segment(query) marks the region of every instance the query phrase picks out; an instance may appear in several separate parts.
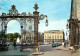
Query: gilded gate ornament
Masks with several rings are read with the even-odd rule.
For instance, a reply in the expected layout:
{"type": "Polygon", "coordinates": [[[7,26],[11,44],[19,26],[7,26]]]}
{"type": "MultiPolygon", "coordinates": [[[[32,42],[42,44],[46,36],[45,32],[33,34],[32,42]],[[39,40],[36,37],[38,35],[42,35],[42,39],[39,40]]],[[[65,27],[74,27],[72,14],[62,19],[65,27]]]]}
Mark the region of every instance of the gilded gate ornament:
{"type": "MultiPolygon", "coordinates": [[[[38,45],[38,25],[40,20],[42,20],[47,17],[47,15],[43,15],[43,14],[39,15],[39,12],[37,10],[39,8],[37,3],[36,3],[33,8],[36,10],[33,12],[33,14],[32,14],[30,12],[27,15],[26,12],[22,12],[21,14],[18,12],[18,10],[17,10],[15,5],[12,5],[11,9],[9,10],[9,13],[7,14],[6,13],[2,13],[2,15],[0,16],[0,18],[2,20],[2,24],[1,24],[2,26],[1,27],[3,27],[2,29],[3,32],[5,30],[6,33],[6,29],[4,27],[5,27],[5,25],[7,26],[8,22],[14,19],[14,20],[17,20],[20,24],[21,25],[21,38],[22,38],[22,43],[25,42],[25,40],[27,38],[28,35],[28,40],[29,40],[29,37],[33,37],[34,40],[33,41],[35,45],[38,45]],[[5,22],[5,24],[3,23],[4,21],[7,21],[7,22],[5,22]],[[25,30],[25,32],[22,31],[25,30]],[[28,24],[26,25],[26,24],[28,24]]],[[[48,25],[48,20],[46,19],[46,22],[45,23],[47,23],[46,25],[48,25]]],[[[26,41],[27,41],[27,40],[26,41]]]]}

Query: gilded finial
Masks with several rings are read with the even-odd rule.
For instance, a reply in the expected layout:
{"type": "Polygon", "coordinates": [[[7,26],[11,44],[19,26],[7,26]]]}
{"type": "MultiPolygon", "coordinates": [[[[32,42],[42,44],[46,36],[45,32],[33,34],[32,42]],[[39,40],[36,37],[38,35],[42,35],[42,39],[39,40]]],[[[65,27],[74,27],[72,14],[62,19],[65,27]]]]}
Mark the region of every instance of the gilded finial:
{"type": "Polygon", "coordinates": [[[12,5],[12,9],[14,10],[15,9],[15,5],[12,5]]]}
{"type": "Polygon", "coordinates": [[[37,3],[36,3],[33,8],[37,11],[38,7],[39,8],[37,3]]]}

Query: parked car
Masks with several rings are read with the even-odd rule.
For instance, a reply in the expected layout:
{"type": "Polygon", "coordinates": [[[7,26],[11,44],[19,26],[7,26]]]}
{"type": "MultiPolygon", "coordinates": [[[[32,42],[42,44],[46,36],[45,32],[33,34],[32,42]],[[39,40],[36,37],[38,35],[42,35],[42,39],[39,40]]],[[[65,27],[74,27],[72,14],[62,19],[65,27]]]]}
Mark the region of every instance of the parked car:
{"type": "Polygon", "coordinates": [[[21,43],[16,43],[17,46],[21,46],[21,43]]]}
{"type": "Polygon", "coordinates": [[[52,47],[56,47],[57,45],[57,43],[52,43],[52,47]]]}
{"type": "Polygon", "coordinates": [[[52,47],[55,47],[63,45],[60,43],[52,43],[52,47]]]}
{"type": "Polygon", "coordinates": [[[13,45],[13,42],[10,42],[9,45],[13,45]]]}
{"type": "Polygon", "coordinates": [[[58,45],[56,46],[61,46],[63,44],[59,43],[55,43],[58,45]]]}
{"type": "Polygon", "coordinates": [[[32,43],[23,43],[20,45],[27,46],[34,46],[34,44],[32,43]]]}
{"type": "Polygon", "coordinates": [[[8,42],[4,43],[8,46],[11,44],[8,42]]]}

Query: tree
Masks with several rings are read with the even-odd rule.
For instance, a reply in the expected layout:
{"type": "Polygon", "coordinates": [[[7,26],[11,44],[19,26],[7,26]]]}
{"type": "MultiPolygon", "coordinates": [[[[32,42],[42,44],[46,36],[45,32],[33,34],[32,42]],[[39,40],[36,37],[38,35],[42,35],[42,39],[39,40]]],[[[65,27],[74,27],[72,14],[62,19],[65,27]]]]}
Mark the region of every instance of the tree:
{"type": "Polygon", "coordinates": [[[5,33],[1,31],[0,34],[0,38],[5,38],[6,37],[5,33]]]}
{"type": "Polygon", "coordinates": [[[5,36],[9,39],[13,39],[14,38],[13,33],[9,33],[5,36]]]}
{"type": "Polygon", "coordinates": [[[22,36],[18,33],[9,33],[5,36],[12,41],[13,41],[14,38],[20,37],[22,36]]]}
{"type": "Polygon", "coordinates": [[[5,36],[9,39],[12,39],[22,36],[18,33],[9,33],[5,36]]]}
{"type": "Polygon", "coordinates": [[[19,33],[15,33],[13,34],[14,38],[20,37],[20,34],[19,33]]]}
{"type": "Polygon", "coordinates": [[[2,38],[3,33],[1,31],[0,34],[0,38],[2,38]]]}

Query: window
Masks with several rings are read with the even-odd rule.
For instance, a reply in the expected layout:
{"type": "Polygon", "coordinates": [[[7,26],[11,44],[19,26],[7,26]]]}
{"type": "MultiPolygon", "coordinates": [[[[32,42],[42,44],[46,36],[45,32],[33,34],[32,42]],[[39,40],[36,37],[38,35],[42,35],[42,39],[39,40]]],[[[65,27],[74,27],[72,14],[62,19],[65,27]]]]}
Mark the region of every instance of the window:
{"type": "Polygon", "coordinates": [[[54,36],[51,37],[54,39],[54,36]]]}
{"type": "Polygon", "coordinates": [[[62,37],[63,36],[60,36],[60,40],[62,37]]]}
{"type": "Polygon", "coordinates": [[[56,40],[56,36],[55,34],[55,38],[56,40]]]}
{"type": "Polygon", "coordinates": [[[59,39],[59,35],[58,34],[57,39],[59,39]]]}

